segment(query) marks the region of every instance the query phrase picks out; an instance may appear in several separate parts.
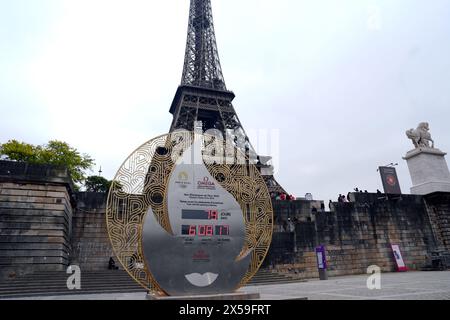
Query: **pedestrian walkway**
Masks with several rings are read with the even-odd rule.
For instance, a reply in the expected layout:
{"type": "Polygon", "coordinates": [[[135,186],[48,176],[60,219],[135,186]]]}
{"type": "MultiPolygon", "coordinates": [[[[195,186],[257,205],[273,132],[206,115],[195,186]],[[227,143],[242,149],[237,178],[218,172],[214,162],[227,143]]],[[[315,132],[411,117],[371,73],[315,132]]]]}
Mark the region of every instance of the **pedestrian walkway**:
{"type": "Polygon", "coordinates": [[[369,275],[337,277],[326,281],[312,280],[303,283],[269,286],[253,288],[259,291],[262,299],[275,300],[297,299],[302,297],[306,297],[310,300],[450,300],[450,271],[443,272],[421,272],[387,273],[381,275],[381,289],[377,290],[371,290],[367,288],[367,282],[369,275]]]}
{"type": "MultiPolygon", "coordinates": [[[[293,300],[307,298],[310,300],[450,300],[450,271],[445,271],[441,272],[421,272],[387,273],[381,275],[381,289],[377,290],[368,290],[367,285],[368,275],[350,276],[330,278],[328,281],[311,280],[304,282],[284,284],[279,284],[259,286],[249,286],[242,289],[243,292],[260,292],[262,300],[293,300]]],[[[146,293],[122,293],[120,294],[104,294],[67,296],[35,297],[29,298],[35,300],[146,300],[146,293]]]]}

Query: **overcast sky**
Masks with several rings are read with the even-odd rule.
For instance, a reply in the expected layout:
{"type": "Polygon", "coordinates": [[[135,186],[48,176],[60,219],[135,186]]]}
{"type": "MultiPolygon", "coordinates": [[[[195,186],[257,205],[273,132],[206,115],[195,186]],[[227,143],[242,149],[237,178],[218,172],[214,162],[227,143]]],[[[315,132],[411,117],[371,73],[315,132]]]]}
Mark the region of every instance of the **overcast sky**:
{"type": "MultiPolygon", "coordinates": [[[[356,187],[373,191],[381,187],[377,166],[397,162],[403,193],[409,193],[411,182],[406,163],[402,158],[412,146],[404,131],[428,120],[437,147],[450,152],[450,0],[212,0],[219,51],[227,87],[237,95],[234,105],[246,131],[279,130],[280,139],[277,174],[278,181],[293,195],[303,196],[310,191],[316,199],[335,200],[338,193],[346,193],[356,187]]],[[[189,0],[0,0],[0,143],[15,139],[40,145],[51,139],[63,140],[96,159],[97,167],[102,166],[105,177],[112,179],[121,164],[134,149],[146,141],[169,130],[172,118],[168,111],[181,77],[186,36],[189,0]]]]}

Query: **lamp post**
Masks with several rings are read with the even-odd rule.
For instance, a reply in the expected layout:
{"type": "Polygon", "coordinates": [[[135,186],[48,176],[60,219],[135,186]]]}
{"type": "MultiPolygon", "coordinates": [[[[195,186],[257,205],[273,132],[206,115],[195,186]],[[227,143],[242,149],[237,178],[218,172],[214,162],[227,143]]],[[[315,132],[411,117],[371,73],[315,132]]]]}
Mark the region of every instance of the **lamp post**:
{"type": "MultiPolygon", "coordinates": [[[[399,165],[399,163],[390,163],[390,164],[383,166],[386,167],[395,167],[399,165]]],[[[378,167],[377,171],[378,173],[380,169],[378,167]]]]}

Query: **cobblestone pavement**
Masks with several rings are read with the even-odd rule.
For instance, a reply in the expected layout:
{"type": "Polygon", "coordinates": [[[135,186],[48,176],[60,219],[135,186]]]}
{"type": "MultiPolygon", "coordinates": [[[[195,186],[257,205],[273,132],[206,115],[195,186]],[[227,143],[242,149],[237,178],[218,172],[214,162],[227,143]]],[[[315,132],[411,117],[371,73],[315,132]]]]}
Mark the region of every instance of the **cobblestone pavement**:
{"type": "Polygon", "coordinates": [[[302,297],[306,297],[310,300],[450,300],[450,271],[444,272],[418,272],[396,273],[387,273],[381,275],[381,290],[371,290],[367,288],[367,282],[369,275],[338,277],[325,281],[313,280],[304,283],[268,286],[257,287],[262,299],[272,300],[285,299],[297,299],[302,297]]]}
{"type": "MultiPolygon", "coordinates": [[[[260,292],[262,300],[285,300],[307,298],[310,300],[450,300],[450,271],[444,272],[422,272],[388,273],[381,275],[381,290],[368,290],[367,283],[368,275],[336,277],[326,281],[312,280],[305,282],[278,285],[250,286],[242,289],[243,292],[260,292]]],[[[47,297],[34,297],[29,299],[36,300],[145,300],[145,294],[139,293],[133,293],[127,294],[118,294],[81,295],[71,296],[47,297]]]]}

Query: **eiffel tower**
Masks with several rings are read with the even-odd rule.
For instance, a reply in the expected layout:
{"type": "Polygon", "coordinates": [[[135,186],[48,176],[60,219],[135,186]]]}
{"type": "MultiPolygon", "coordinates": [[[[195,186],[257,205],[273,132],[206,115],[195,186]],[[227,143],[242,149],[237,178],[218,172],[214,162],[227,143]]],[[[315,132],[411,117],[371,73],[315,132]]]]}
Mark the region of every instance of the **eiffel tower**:
{"type": "Polygon", "coordinates": [[[257,155],[244,129],[232,104],[235,94],[227,89],[222,71],[218,53],[214,28],[211,4],[211,0],[191,0],[184,66],[181,83],[177,90],[170,109],[173,119],[170,132],[180,129],[194,131],[198,123],[201,123],[203,132],[212,129],[218,130],[222,133],[224,138],[231,137],[233,142],[245,152],[258,168],[265,180],[270,193],[274,194],[287,193],[275,179],[273,175],[273,168],[270,164],[271,158],[257,155]]]}

